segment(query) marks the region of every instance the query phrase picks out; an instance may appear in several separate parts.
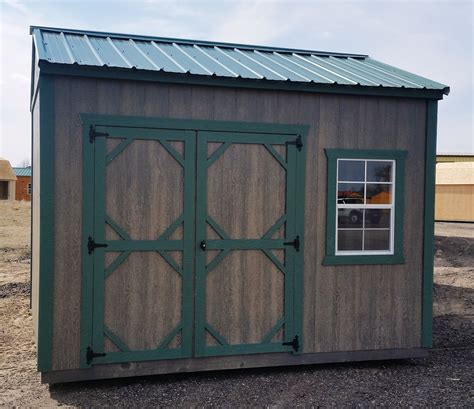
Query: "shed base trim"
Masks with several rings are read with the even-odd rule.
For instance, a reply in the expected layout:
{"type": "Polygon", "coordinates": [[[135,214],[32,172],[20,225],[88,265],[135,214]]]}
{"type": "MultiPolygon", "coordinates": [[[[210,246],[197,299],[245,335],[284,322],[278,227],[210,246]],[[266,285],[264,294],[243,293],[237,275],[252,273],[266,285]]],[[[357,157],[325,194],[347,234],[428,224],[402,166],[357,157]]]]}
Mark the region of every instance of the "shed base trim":
{"type": "Polygon", "coordinates": [[[101,364],[85,369],[57,370],[41,373],[41,383],[57,383],[83,381],[89,380],[166,374],[250,368],[284,366],[332,363],[417,358],[425,358],[429,356],[429,350],[424,348],[405,348],[403,349],[392,349],[357,351],[313,353],[294,355],[286,353],[276,353],[253,355],[224,356],[141,362],[133,362],[117,364],[101,364]]]}

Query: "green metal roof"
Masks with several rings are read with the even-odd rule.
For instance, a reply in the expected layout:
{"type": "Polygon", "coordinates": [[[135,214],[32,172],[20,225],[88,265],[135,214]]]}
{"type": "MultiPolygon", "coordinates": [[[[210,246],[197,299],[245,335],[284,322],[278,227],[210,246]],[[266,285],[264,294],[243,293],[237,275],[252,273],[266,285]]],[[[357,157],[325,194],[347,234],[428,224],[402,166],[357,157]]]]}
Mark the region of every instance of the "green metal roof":
{"type": "Polygon", "coordinates": [[[418,90],[436,90],[448,95],[449,87],[445,85],[380,62],[363,54],[352,54],[213,42],[110,33],[31,26],[31,28],[38,60],[54,64],[139,70],[200,76],[301,83],[366,87],[396,88],[418,90]]]}
{"type": "Polygon", "coordinates": [[[12,168],[16,176],[27,176],[31,177],[31,167],[14,167],[12,168]]]}

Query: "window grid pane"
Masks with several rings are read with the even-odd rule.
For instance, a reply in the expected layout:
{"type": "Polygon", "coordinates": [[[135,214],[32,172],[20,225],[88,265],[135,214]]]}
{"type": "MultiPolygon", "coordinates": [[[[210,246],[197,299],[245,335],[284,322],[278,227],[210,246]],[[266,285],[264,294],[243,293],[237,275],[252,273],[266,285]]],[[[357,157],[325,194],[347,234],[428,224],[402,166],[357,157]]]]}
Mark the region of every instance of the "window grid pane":
{"type": "Polygon", "coordinates": [[[358,160],[338,159],[337,166],[337,184],[336,201],[337,205],[336,228],[336,252],[353,253],[393,252],[393,233],[392,229],[393,223],[394,193],[394,170],[395,162],[388,160],[358,160]],[[357,161],[364,163],[364,181],[357,176],[359,167],[357,161]],[[341,162],[344,167],[344,181],[339,178],[339,171],[341,162]],[[346,177],[354,173],[356,177],[346,177]],[[359,179],[357,180],[345,180],[347,179],[359,179]]]}

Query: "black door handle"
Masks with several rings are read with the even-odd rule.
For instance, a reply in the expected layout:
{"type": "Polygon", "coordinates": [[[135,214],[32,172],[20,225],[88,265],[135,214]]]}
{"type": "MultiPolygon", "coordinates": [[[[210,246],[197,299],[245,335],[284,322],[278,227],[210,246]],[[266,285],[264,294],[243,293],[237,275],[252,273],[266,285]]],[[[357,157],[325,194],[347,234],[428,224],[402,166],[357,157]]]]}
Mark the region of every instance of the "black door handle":
{"type": "Polygon", "coordinates": [[[207,245],[205,240],[202,240],[200,244],[200,248],[204,251],[206,250],[207,245]]]}

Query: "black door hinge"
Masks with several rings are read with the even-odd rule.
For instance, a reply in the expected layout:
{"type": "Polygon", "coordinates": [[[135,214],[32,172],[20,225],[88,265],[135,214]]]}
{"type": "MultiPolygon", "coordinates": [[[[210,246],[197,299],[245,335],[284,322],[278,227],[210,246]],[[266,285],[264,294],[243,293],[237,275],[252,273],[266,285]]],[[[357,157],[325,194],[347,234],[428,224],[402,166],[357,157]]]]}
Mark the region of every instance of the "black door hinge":
{"type": "Polygon", "coordinates": [[[91,364],[93,359],[97,357],[102,357],[106,356],[106,353],[95,353],[91,347],[89,346],[87,347],[86,356],[86,360],[87,364],[91,364]]]}
{"type": "Polygon", "coordinates": [[[90,143],[93,143],[96,137],[105,137],[110,135],[108,133],[100,132],[96,131],[94,126],[92,125],[91,124],[89,131],[89,139],[90,143]]]}
{"type": "Polygon", "coordinates": [[[287,242],[282,243],[286,246],[293,246],[297,252],[299,252],[300,246],[300,241],[299,236],[296,236],[296,237],[293,241],[287,242]]]}
{"type": "Polygon", "coordinates": [[[92,252],[96,249],[94,248],[102,247],[106,247],[109,245],[107,244],[96,243],[90,235],[88,238],[87,246],[88,250],[88,254],[92,254],[92,252]]]}
{"type": "Polygon", "coordinates": [[[298,352],[299,348],[299,340],[298,335],[295,335],[295,336],[292,341],[288,342],[283,342],[282,345],[287,346],[292,346],[295,352],[298,352]]]}
{"type": "Polygon", "coordinates": [[[285,143],[288,145],[295,145],[298,150],[298,151],[302,151],[301,150],[303,146],[302,139],[300,135],[298,135],[295,141],[289,141],[285,143]]]}

